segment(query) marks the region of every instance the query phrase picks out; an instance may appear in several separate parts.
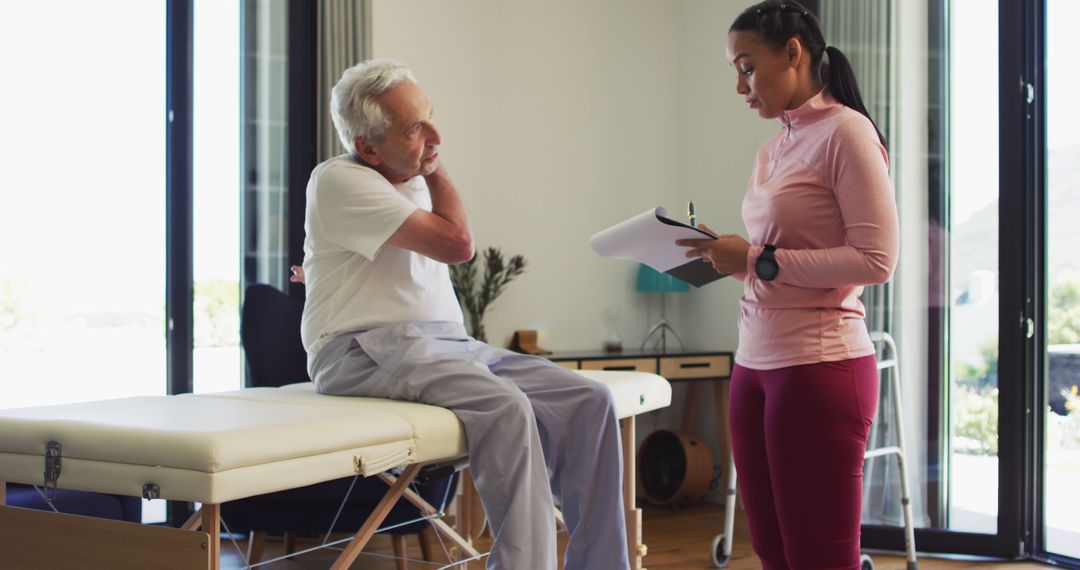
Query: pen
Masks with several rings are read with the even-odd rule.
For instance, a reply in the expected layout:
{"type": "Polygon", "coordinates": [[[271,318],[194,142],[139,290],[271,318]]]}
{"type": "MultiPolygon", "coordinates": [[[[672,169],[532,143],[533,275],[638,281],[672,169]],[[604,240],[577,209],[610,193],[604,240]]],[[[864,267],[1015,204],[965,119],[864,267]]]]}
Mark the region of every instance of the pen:
{"type": "Polygon", "coordinates": [[[695,210],[693,201],[688,201],[688,216],[691,227],[697,227],[697,222],[695,210]]]}

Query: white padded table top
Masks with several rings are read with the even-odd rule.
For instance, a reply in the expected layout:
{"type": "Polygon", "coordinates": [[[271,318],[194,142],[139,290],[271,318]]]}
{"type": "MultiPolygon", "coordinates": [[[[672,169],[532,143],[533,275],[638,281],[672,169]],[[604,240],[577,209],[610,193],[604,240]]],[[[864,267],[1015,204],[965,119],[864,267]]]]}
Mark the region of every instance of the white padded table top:
{"type": "MultiPolygon", "coordinates": [[[[450,410],[429,405],[377,399],[317,395],[311,382],[276,388],[255,388],[211,394],[141,397],[0,411],[0,481],[42,484],[45,444],[52,439],[62,444],[62,469],[58,487],[141,496],[144,483],[156,483],[163,498],[216,503],[315,483],[360,473],[369,476],[400,465],[453,460],[468,453],[461,424],[450,410]]],[[[581,371],[582,375],[607,384],[613,391],[620,419],[667,406],[671,398],[671,386],[661,377],[648,373],[616,371],[581,371]]]]}
{"type": "Polygon", "coordinates": [[[363,421],[356,421],[341,413],[330,413],[312,402],[294,402],[287,398],[268,400],[228,397],[228,393],[211,395],[149,396],[5,411],[0,414],[0,451],[40,455],[46,441],[57,440],[63,444],[63,459],[91,459],[113,463],[143,464],[214,472],[263,463],[286,460],[355,446],[358,441],[371,445],[411,439],[414,435],[413,427],[403,416],[393,412],[395,401],[384,406],[362,406],[363,421]]]}

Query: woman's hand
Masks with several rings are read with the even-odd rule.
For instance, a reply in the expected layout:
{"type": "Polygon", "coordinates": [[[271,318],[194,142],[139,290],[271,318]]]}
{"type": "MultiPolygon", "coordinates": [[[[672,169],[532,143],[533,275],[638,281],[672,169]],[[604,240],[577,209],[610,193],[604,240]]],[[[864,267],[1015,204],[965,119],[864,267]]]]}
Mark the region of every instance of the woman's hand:
{"type": "MultiPolygon", "coordinates": [[[[715,270],[719,273],[727,275],[745,272],[747,267],[747,258],[750,244],[739,235],[723,234],[714,239],[682,239],[676,241],[676,245],[691,247],[686,253],[687,258],[701,258],[711,263],[715,270]]],[[[718,235],[702,223],[699,227],[712,234],[718,235]]]]}
{"type": "Polygon", "coordinates": [[[305,283],[305,275],[302,266],[294,265],[290,267],[291,273],[289,280],[293,283],[305,283]]]}

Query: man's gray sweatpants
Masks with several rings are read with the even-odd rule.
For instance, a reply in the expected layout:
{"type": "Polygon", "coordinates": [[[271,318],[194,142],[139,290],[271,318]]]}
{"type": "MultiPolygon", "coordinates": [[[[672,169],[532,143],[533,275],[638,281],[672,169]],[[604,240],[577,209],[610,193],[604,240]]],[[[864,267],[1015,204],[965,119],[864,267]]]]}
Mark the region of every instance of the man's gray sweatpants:
{"type": "Polygon", "coordinates": [[[543,358],[511,352],[471,339],[459,323],[432,322],[399,324],[336,336],[315,355],[309,370],[319,392],[333,395],[375,397],[421,402],[451,409],[463,423],[476,487],[496,538],[486,568],[505,570],[557,569],[553,495],[559,498],[569,533],[564,570],[623,570],[629,567],[622,501],[622,461],[619,431],[609,388],[599,382],[590,381],[543,358]]]}

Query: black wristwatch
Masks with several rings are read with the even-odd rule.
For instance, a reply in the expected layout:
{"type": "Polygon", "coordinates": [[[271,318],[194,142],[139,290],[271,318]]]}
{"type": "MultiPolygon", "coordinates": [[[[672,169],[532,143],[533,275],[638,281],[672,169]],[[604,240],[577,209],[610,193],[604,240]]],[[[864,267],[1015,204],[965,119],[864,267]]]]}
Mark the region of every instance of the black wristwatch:
{"type": "Polygon", "coordinates": [[[779,267],[775,257],[776,246],[771,244],[765,244],[761,253],[758,257],[755,263],[755,272],[760,279],[767,281],[771,281],[775,279],[779,272],[779,267]]]}

